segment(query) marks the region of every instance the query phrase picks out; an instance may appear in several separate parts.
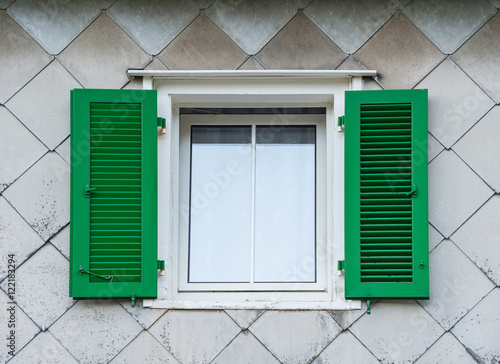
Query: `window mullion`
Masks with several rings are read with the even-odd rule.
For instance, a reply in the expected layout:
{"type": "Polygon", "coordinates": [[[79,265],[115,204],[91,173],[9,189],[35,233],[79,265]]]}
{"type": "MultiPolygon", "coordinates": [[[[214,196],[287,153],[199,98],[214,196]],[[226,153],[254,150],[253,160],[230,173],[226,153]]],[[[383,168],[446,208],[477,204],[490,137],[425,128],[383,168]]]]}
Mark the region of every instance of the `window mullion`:
{"type": "Polygon", "coordinates": [[[250,283],[254,284],[254,277],[255,255],[255,198],[256,190],[255,192],[256,182],[256,127],[255,123],[252,127],[252,136],[251,140],[252,144],[251,163],[252,172],[251,174],[252,178],[251,185],[251,238],[250,247],[251,251],[250,274],[250,283]]]}

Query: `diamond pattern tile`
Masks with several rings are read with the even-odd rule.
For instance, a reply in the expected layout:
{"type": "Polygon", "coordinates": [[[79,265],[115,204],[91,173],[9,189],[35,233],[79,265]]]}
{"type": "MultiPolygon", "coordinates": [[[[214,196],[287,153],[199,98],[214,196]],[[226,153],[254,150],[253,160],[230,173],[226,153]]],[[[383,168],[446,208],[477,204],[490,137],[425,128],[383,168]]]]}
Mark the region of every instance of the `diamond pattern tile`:
{"type": "Polygon", "coordinates": [[[383,363],[408,363],[412,362],[423,354],[444,332],[441,327],[426,311],[413,301],[389,301],[387,302],[378,302],[372,309],[372,314],[363,316],[351,326],[350,331],[383,363]]]}
{"type": "Polygon", "coordinates": [[[19,24],[50,54],[58,54],[90,24],[100,13],[99,1],[93,0],[88,1],[68,0],[64,0],[64,6],[61,6],[52,0],[17,0],[8,10],[9,15],[19,24]]]}
{"type": "Polygon", "coordinates": [[[69,137],[65,139],[55,150],[69,165],[70,163],[70,147],[71,149],[70,137],[69,137]]]}
{"type": "Polygon", "coordinates": [[[0,192],[6,188],[13,182],[27,169],[37,161],[48,149],[13,115],[3,106],[0,106],[0,167],[0,192]]]}
{"type": "Polygon", "coordinates": [[[8,363],[15,364],[35,363],[46,364],[79,364],[64,347],[48,332],[43,332],[38,335],[20,352],[8,363]]]}
{"type": "Polygon", "coordinates": [[[168,66],[171,69],[236,69],[248,57],[228,36],[207,17],[202,14],[192,23],[170,44],[158,55],[158,59],[168,66]]]}
{"type": "Polygon", "coordinates": [[[429,89],[429,131],[448,149],[489,110],[494,104],[492,100],[450,59],[446,59],[419,83],[416,88],[429,89]]]}
{"type": "Polygon", "coordinates": [[[268,69],[334,69],[338,66],[346,59],[347,55],[334,43],[301,11],[256,55],[257,59],[268,69]]]}
{"type": "Polygon", "coordinates": [[[452,151],[442,151],[429,165],[429,221],[444,237],[448,237],[474,213],[494,192],[452,151]]]}
{"type": "Polygon", "coordinates": [[[3,104],[7,100],[43,68],[49,63],[52,57],[45,52],[6,12],[0,10],[0,32],[3,36],[0,39],[0,65],[1,63],[0,74],[0,104],[3,104]]]}
{"type": "Polygon", "coordinates": [[[430,260],[429,264],[430,274],[430,300],[421,301],[422,306],[438,321],[445,330],[448,330],[458,321],[493,288],[494,284],[449,240],[445,240],[430,253],[430,260]]]}
{"type": "Polygon", "coordinates": [[[496,288],[484,299],[467,314],[452,330],[452,332],[460,342],[485,363],[497,363],[500,359],[500,352],[498,342],[498,327],[500,327],[500,312],[498,309],[498,304],[500,301],[500,288],[496,288]]]}
{"type": "MultiPolygon", "coordinates": [[[[26,258],[43,245],[44,241],[40,237],[23,219],[7,201],[0,195],[0,252],[1,256],[6,257],[10,254],[15,254],[15,260],[18,265],[24,262],[26,258]]],[[[7,264],[0,264],[0,281],[7,275],[7,264]]]]}
{"type": "Polygon", "coordinates": [[[130,299],[124,300],[118,300],[119,304],[145,329],[147,329],[165,313],[167,309],[152,309],[143,307],[143,300],[137,300],[135,306],[131,308],[130,299]]]}
{"type": "Polygon", "coordinates": [[[9,7],[15,0],[0,0],[0,9],[5,9],[9,7]]]}
{"type": "Polygon", "coordinates": [[[249,0],[245,1],[237,0],[218,0],[206,10],[206,14],[248,54],[252,55],[257,53],[297,12],[297,8],[302,8],[310,2],[307,0],[292,0],[288,1],[274,0],[269,0],[264,2],[257,0],[249,0]]]}
{"type": "Polygon", "coordinates": [[[380,362],[347,330],[340,334],[311,364],[335,364],[354,363],[373,364],[377,364],[380,362]]]}
{"type": "Polygon", "coordinates": [[[70,225],[68,224],[54,236],[50,239],[50,241],[68,260],[69,258],[69,254],[70,250],[69,246],[70,236],[70,225]]]}
{"type": "Polygon", "coordinates": [[[360,64],[351,56],[350,56],[344,60],[336,69],[339,70],[360,70],[364,69],[361,64],[360,64]]]}
{"type": "Polygon", "coordinates": [[[429,251],[432,251],[444,238],[430,223],[429,226],[429,251]]]}
{"type": "Polygon", "coordinates": [[[157,54],[168,44],[193,20],[198,16],[199,10],[194,1],[172,1],[156,0],[145,2],[139,2],[132,0],[121,0],[114,3],[108,11],[107,14],[148,53],[153,55],[157,54]]]}
{"type": "Polygon", "coordinates": [[[408,18],[401,13],[396,13],[376,34],[355,53],[354,58],[359,61],[368,69],[375,69],[379,72],[378,81],[385,89],[411,88],[434,68],[445,56],[408,18]]]}
{"type": "MultiPolygon", "coordinates": [[[[126,89],[143,89],[143,81],[142,77],[135,77],[128,83],[122,88],[126,89]]],[[[161,62],[155,57],[152,62],[147,65],[144,69],[145,70],[168,70],[168,68],[161,62]]]]}
{"type": "Polygon", "coordinates": [[[261,70],[266,69],[254,58],[256,57],[251,56],[237,69],[240,70],[261,70]]]}
{"type": "Polygon", "coordinates": [[[344,329],[346,329],[349,327],[364,314],[366,313],[366,301],[361,301],[362,307],[360,310],[346,310],[330,311],[330,313],[338,324],[344,329]]]}
{"type": "Polygon", "coordinates": [[[263,310],[224,310],[244,331],[246,329],[257,319],[266,311],[263,310]]]}
{"type": "Polygon", "coordinates": [[[351,54],[357,51],[392,15],[394,11],[393,2],[389,0],[368,0],[354,1],[344,0],[338,1],[316,0],[305,9],[305,14],[313,21],[345,52],[351,54]]]}
{"type": "Polygon", "coordinates": [[[500,0],[490,0],[491,3],[498,8],[500,8],[500,0]]]}
{"type": "Polygon", "coordinates": [[[290,363],[303,363],[308,362],[321,352],[342,330],[342,329],[327,312],[321,311],[267,311],[250,327],[250,331],[266,346],[268,350],[282,362],[290,363]]]}
{"type": "Polygon", "coordinates": [[[498,35],[500,32],[500,12],[494,16],[460,48],[452,55],[452,59],[456,61],[459,66],[487,93],[498,103],[500,103],[500,42],[498,42],[498,35]]]}
{"type": "Polygon", "coordinates": [[[428,160],[429,162],[433,160],[444,148],[442,144],[435,138],[429,132],[428,137],[428,160]]]}
{"type": "Polygon", "coordinates": [[[500,168],[497,167],[500,165],[500,151],[499,147],[500,133],[500,106],[496,106],[467,133],[453,148],[462,159],[477,173],[485,180],[487,184],[493,188],[497,193],[500,192],[500,168]]]}
{"type": "Polygon", "coordinates": [[[181,363],[207,363],[214,359],[221,350],[240,332],[240,328],[228,316],[224,311],[218,311],[214,310],[210,311],[169,310],[150,328],[149,332],[181,363]]]}
{"type": "Polygon", "coordinates": [[[70,90],[74,88],[80,88],[81,86],[64,68],[56,59],[6,103],[9,110],[21,120],[49,149],[54,150],[63,140],[67,138],[70,132],[70,90]]]}
{"type": "Polygon", "coordinates": [[[151,57],[116,24],[106,14],[102,14],[69,45],[58,57],[61,62],[78,81],[86,88],[120,88],[128,82],[126,71],[130,68],[136,68],[141,69],[151,61],[151,57]]]}
{"type": "Polygon", "coordinates": [[[500,215],[500,196],[495,195],[472,216],[458,231],[453,234],[451,238],[464,253],[492,280],[498,285],[500,285],[500,224],[498,224],[498,218],[500,215]]]}
{"type": "Polygon", "coordinates": [[[403,10],[404,14],[418,27],[422,30],[424,34],[440,48],[442,52],[449,54],[454,52],[492,16],[497,12],[495,8],[488,0],[464,0],[454,1],[451,7],[450,3],[437,0],[419,0],[413,2],[403,10]]]}
{"type": "Polygon", "coordinates": [[[51,326],[49,330],[74,357],[81,363],[105,363],[115,356],[142,331],[142,327],[114,301],[103,301],[83,300],[74,305],[71,309],[51,326]]]}
{"type": "Polygon", "coordinates": [[[69,183],[70,173],[69,166],[60,156],[55,153],[48,153],[24,174],[11,186],[4,192],[4,196],[43,239],[47,240],[69,222],[69,207],[70,198],[69,183]]]}
{"type": "Polygon", "coordinates": [[[419,364],[446,364],[450,363],[471,364],[475,364],[476,362],[467,352],[461,343],[450,333],[446,333],[426,352],[414,363],[419,364]]]}
{"type": "Polygon", "coordinates": [[[235,359],[238,358],[238,364],[250,364],[257,363],[276,364],[280,363],[250,332],[244,331],[239,334],[215,359],[211,364],[231,364],[235,363],[235,359]]]}

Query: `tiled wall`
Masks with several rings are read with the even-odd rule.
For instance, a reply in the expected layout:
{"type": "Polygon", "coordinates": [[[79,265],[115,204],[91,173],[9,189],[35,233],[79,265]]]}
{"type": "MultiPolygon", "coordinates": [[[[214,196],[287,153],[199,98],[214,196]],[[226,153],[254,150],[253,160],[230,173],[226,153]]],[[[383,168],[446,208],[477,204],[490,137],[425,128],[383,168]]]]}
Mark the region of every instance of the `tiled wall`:
{"type": "Polygon", "coordinates": [[[216,0],[167,1],[99,0],[0,0],[0,243],[0,333],[0,362],[16,363],[210,363],[412,363],[498,363],[500,359],[500,195],[500,27],[499,0],[468,0],[452,1],[424,0],[216,0]],[[362,310],[348,312],[304,311],[172,311],[131,308],[128,301],[74,301],[68,297],[69,213],[69,90],[76,87],[97,88],[137,88],[141,83],[128,81],[127,68],[168,69],[377,69],[381,75],[365,82],[369,89],[429,88],[429,210],[431,301],[376,302],[369,316],[362,310]],[[12,358],[6,349],[9,317],[6,278],[8,254],[16,254],[16,355],[12,358]]]}

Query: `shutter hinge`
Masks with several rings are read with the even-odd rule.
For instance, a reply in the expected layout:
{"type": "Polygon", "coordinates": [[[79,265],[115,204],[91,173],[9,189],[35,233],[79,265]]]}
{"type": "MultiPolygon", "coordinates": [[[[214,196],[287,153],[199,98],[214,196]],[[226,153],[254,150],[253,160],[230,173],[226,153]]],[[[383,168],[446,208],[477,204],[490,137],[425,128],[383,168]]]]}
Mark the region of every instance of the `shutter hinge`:
{"type": "Polygon", "coordinates": [[[416,197],[417,195],[417,187],[416,185],[412,185],[412,186],[411,190],[407,193],[406,192],[406,196],[411,197],[416,197]]]}
{"type": "Polygon", "coordinates": [[[157,117],[157,126],[162,128],[161,134],[166,134],[166,119],[161,117],[157,117]]]}
{"type": "Polygon", "coordinates": [[[91,275],[96,276],[103,279],[108,280],[111,282],[109,283],[113,282],[113,276],[105,276],[93,273],[93,272],[88,271],[84,270],[82,266],[80,266],[79,271],[79,273],[80,275],[84,273],[91,275]]]}
{"type": "Polygon", "coordinates": [[[160,276],[164,276],[165,274],[165,261],[163,260],[157,260],[157,269],[160,270],[160,276]]]}
{"type": "Polygon", "coordinates": [[[339,117],[338,118],[338,123],[337,130],[340,134],[343,130],[343,128],[345,124],[345,116],[341,116],[339,117]]]}
{"type": "Polygon", "coordinates": [[[132,294],[131,297],[131,307],[134,307],[135,305],[135,301],[136,297],[135,294],[132,294]]]}
{"type": "Polygon", "coordinates": [[[345,261],[343,260],[339,260],[338,263],[338,273],[337,271],[338,276],[341,276],[342,275],[342,271],[345,271],[345,261]]]}
{"type": "Polygon", "coordinates": [[[367,300],[367,312],[366,310],[367,315],[370,315],[371,313],[371,301],[369,300],[367,300]]]}
{"type": "Polygon", "coordinates": [[[97,190],[96,189],[95,187],[91,187],[88,185],[86,185],[84,190],[85,192],[85,196],[86,198],[90,198],[90,195],[91,191],[97,190]]]}

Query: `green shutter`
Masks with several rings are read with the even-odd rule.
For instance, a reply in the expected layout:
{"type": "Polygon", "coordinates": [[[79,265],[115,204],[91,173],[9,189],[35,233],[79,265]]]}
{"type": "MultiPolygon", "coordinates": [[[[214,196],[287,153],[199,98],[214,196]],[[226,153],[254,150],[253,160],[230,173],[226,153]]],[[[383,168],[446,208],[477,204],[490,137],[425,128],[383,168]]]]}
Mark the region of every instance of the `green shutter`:
{"type": "Polygon", "coordinates": [[[429,295],[428,250],[427,118],[427,90],[390,90],[386,91],[347,91],[345,96],[345,276],[346,282],[345,299],[427,299],[429,295]]]}
{"type": "Polygon", "coordinates": [[[156,297],[157,293],[157,99],[155,90],[104,90],[76,89],[71,91],[71,210],[70,233],[70,296],[75,298],[138,297],[156,297]]]}

